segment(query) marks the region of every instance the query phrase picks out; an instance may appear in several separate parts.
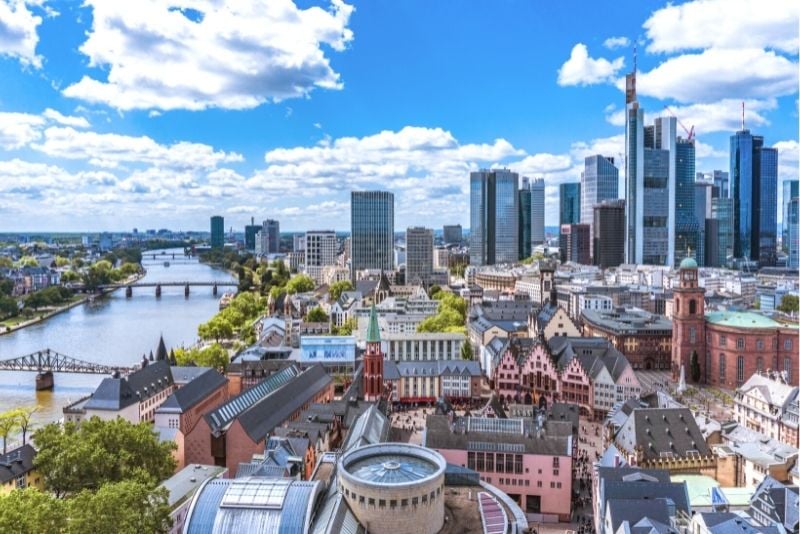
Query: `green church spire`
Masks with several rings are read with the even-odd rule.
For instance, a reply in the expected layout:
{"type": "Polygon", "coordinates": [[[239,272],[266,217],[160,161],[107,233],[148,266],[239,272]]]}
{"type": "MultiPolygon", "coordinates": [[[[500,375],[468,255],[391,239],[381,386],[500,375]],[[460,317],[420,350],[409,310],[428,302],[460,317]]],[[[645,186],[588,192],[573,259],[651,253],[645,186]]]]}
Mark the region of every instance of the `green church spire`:
{"type": "Polygon", "coordinates": [[[371,308],[370,314],[370,318],[367,333],[366,339],[367,343],[378,343],[381,341],[375,305],[373,304],[371,308]]]}

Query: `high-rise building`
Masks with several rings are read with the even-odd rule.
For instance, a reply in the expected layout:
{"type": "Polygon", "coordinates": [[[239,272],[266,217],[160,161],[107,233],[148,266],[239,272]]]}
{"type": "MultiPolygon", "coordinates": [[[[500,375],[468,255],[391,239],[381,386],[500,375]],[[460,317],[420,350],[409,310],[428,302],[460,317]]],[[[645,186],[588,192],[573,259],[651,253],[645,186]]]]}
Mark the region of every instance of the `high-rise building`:
{"type": "Polygon", "coordinates": [[[560,249],[562,261],[588,265],[590,262],[589,248],[590,234],[590,228],[588,224],[569,224],[561,225],[560,230],[560,249]]]}
{"type": "Polygon", "coordinates": [[[616,267],[625,262],[625,200],[606,200],[594,206],[593,234],[592,238],[594,242],[593,248],[594,252],[593,264],[605,268],[616,267]]]}
{"type": "Polygon", "coordinates": [[[626,262],[638,264],[674,265],[675,235],[674,211],[675,205],[675,165],[676,121],[675,117],[657,118],[653,126],[644,126],[644,110],[639,106],[635,87],[636,71],[626,75],[626,120],[625,133],[626,169],[626,262]]]}
{"type": "Polygon", "coordinates": [[[702,266],[704,245],[702,237],[704,230],[704,220],[701,224],[696,218],[695,201],[695,147],[693,139],[685,139],[677,137],[674,147],[675,173],[675,200],[674,209],[670,209],[670,219],[674,213],[675,237],[673,266],[677,267],[684,258],[691,257],[702,266]]]}
{"type": "Polygon", "coordinates": [[[720,221],[712,218],[707,218],[704,222],[703,246],[704,254],[704,262],[706,267],[721,267],[724,263],[720,258],[720,221]]]}
{"type": "Polygon", "coordinates": [[[301,252],[305,250],[305,234],[293,234],[293,252],[301,252]]]}
{"type": "Polygon", "coordinates": [[[733,198],[712,198],[712,218],[719,221],[718,226],[718,246],[719,244],[718,258],[720,266],[729,266],[733,257],[734,236],[733,227],[733,215],[734,203],[733,198]]]}
{"type": "Polygon", "coordinates": [[[460,244],[463,240],[463,234],[462,227],[459,223],[458,225],[443,225],[443,239],[446,244],[460,244]]]}
{"type": "Polygon", "coordinates": [[[427,287],[433,274],[433,230],[421,227],[408,227],[406,233],[406,284],[415,284],[420,282],[427,287]]]}
{"type": "Polygon", "coordinates": [[[729,198],[729,175],[727,171],[715,170],[710,172],[696,172],[696,180],[699,181],[708,182],[712,183],[712,198],[729,198]]]}
{"type": "Polygon", "coordinates": [[[492,169],[470,173],[470,265],[486,265],[515,262],[519,259],[519,193],[519,175],[506,169],[492,169]]]}
{"type": "Polygon", "coordinates": [[[304,241],[305,247],[305,257],[304,262],[306,274],[313,278],[318,284],[322,284],[323,280],[323,267],[336,265],[337,260],[338,244],[335,231],[331,230],[314,230],[306,232],[304,241]]]}
{"type": "Polygon", "coordinates": [[[794,198],[800,196],[800,180],[794,179],[788,179],[783,181],[782,208],[782,248],[784,252],[788,252],[789,248],[788,244],[789,242],[788,227],[789,215],[789,205],[794,198]]]}
{"type": "Polygon", "coordinates": [[[749,130],[740,130],[730,137],[730,160],[731,194],[734,201],[733,215],[734,257],[736,261],[755,262],[762,266],[771,266],[776,264],[777,248],[777,179],[778,157],[777,150],[764,146],[763,136],[753,136],[749,130]]]}
{"type": "Polygon", "coordinates": [[[274,254],[279,252],[280,244],[280,230],[279,221],[270,219],[268,219],[263,221],[261,230],[262,234],[262,251],[265,254],[274,254]]]}
{"type": "Polygon", "coordinates": [[[576,182],[574,183],[564,183],[559,185],[559,225],[570,224],[577,224],[581,222],[581,183],[576,182]]]}
{"type": "Polygon", "coordinates": [[[211,238],[210,243],[212,248],[222,248],[224,244],[224,217],[216,215],[210,218],[210,230],[211,238]]]}
{"type": "Polygon", "coordinates": [[[520,260],[530,257],[532,254],[532,242],[531,235],[532,225],[531,221],[532,217],[532,195],[527,178],[523,178],[523,185],[519,192],[519,211],[518,254],[520,260]]]}
{"type": "MultiPolygon", "coordinates": [[[[699,244],[696,258],[699,266],[711,266],[708,262],[707,257],[710,252],[706,246],[706,220],[711,218],[711,203],[713,190],[714,188],[713,183],[702,178],[700,173],[698,173],[698,180],[694,182],[695,220],[699,228],[699,244]]],[[[718,251],[714,250],[712,255],[718,258],[718,251]]],[[[718,243],[718,237],[714,235],[714,242],[718,243]]]]}
{"type": "MultiPolygon", "coordinates": [[[[618,183],[619,171],[614,164],[614,158],[600,155],[585,157],[584,170],[581,175],[580,198],[580,223],[590,224],[590,234],[594,219],[594,206],[606,200],[619,199],[619,187],[618,183]]],[[[592,239],[590,246],[590,255],[592,252],[594,244],[592,239]]]]}
{"type": "Polygon", "coordinates": [[[800,198],[796,196],[791,199],[788,206],[787,215],[788,224],[786,224],[788,231],[788,254],[787,267],[795,269],[800,268],[800,198]]]}
{"type": "Polygon", "coordinates": [[[394,230],[394,193],[383,191],[352,191],[351,196],[351,275],[354,280],[357,271],[367,269],[393,270],[394,266],[393,258],[394,230]]]}
{"type": "Polygon", "coordinates": [[[254,218],[251,218],[251,224],[245,226],[245,250],[250,251],[254,251],[256,248],[256,234],[262,230],[262,225],[254,225],[254,218]]]}
{"type": "Polygon", "coordinates": [[[545,222],[545,186],[544,179],[538,178],[530,181],[531,201],[531,239],[532,247],[544,243],[545,239],[545,234],[544,230],[545,222]]]}

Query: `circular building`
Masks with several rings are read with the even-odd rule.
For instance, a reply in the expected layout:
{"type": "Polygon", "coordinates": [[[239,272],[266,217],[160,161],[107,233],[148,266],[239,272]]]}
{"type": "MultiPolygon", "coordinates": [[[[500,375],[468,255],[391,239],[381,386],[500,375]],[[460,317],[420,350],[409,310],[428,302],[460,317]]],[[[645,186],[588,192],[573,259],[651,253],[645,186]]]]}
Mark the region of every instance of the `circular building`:
{"type": "Polygon", "coordinates": [[[383,443],[361,447],[345,453],[339,461],[338,478],[341,492],[360,523],[372,533],[411,534],[434,534],[442,528],[444,521],[444,477],[446,461],[438,452],[415,445],[399,443],[383,443]]]}

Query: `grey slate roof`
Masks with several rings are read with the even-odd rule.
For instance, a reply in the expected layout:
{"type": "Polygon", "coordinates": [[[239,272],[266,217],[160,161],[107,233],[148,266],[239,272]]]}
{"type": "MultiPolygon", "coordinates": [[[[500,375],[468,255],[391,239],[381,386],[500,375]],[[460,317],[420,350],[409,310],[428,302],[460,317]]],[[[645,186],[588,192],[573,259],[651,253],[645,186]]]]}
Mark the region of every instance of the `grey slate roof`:
{"type": "Polygon", "coordinates": [[[385,442],[388,438],[390,427],[389,421],[383,413],[378,408],[378,406],[374,404],[358,417],[358,418],[349,430],[346,438],[341,448],[343,453],[353,448],[365,445],[380,443],[385,442]]]}
{"type": "Polygon", "coordinates": [[[785,485],[768,475],[756,489],[751,500],[751,509],[756,509],[778,523],[783,525],[786,530],[794,533],[798,532],[799,524],[798,510],[800,503],[798,499],[798,487],[785,485]]]}
{"type": "Polygon", "coordinates": [[[706,456],[710,454],[710,450],[689,408],[642,408],[634,410],[617,433],[614,440],[618,447],[632,453],[637,446],[641,448],[644,459],[649,460],[656,459],[670,455],[677,458],[683,458],[695,454],[706,456]]]}
{"type": "Polygon", "coordinates": [[[548,346],[560,369],[567,366],[573,357],[578,357],[587,374],[593,378],[597,376],[602,366],[607,369],[615,382],[630,365],[627,359],[609,340],[601,338],[555,336],[547,341],[548,346]]]}
{"type": "Polygon", "coordinates": [[[607,512],[610,516],[613,531],[616,532],[620,525],[625,521],[632,525],[634,525],[644,518],[648,518],[662,524],[670,525],[670,520],[669,503],[666,499],[658,498],[650,500],[640,499],[609,499],[606,504],[607,508],[607,512]]]}
{"type": "Polygon", "coordinates": [[[227,378],[214,369],[206,368],[207,369],[184,386],[178,389],[164,401],[164,402],[156,411],[156,413],[183,413],[202,401],[219,388],[224,386],[227,382],[227,378]]]}
{"type": "Polygon", "coordinates": [[[384,363],[384,379],[389,380],[396,380],[403,376],[430,376],[434,377],[445,376],[481,376],[481,371],[479,361],[469,360],[446,360],[424,361],[403,361],[397,362],[386,360],[384,363]]]}
{"type": "Polygon", "coordinates": [[[703,522],[710,534],[779,534],[781,531],[776,526],[755,526],[754,521],[748,520],[737,513],[729,512],[701,512],[703,522]]]}
{"type": "Polygon", "coordinates": [[[18,448],[10,451],[0,457],[0,484],[4,484],[32,470],[33,468],[33,463],[36,453],[35,449],[28,443],[18,448]]]}
{"type": "Polygon", "coordinates": [[[548,421],[564,421],[570,423],[573,434],[577,434],[579,429],[579,407],[574,404],[559,402],[555,402],[551,407],[548,416],[548,421]]]}
{"type": "Polygon", "coordinates": [[[118,411],[139,401],[144,400],[173,385],[173,380],[169,363],[163,360],[151,363],[140,369],[126,376],[118,378],[108,377],[103,380],[85,406],[86,410],[101,410],[118,411]]]}

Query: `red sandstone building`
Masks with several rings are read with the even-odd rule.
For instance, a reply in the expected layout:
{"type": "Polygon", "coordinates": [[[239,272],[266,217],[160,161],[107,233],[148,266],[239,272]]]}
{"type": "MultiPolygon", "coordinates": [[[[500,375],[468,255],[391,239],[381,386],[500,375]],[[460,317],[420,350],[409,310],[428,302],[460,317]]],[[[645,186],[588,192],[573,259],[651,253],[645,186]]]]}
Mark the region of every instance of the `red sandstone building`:
{"type": "Polygon", "coordinates": [[[695,355],[700,369],[700,382],[733,390],[743,384],[755,373],[769,370],[786,372],[786,382],[797,387],[800,361],[800,348],[798,344],[798,326],[778,322],[764,315],[754,312],[733,312],[729,311],[704,313],[704,288],[697,286],[697,263],[689,257],[682,261],[680,267],[680,287],[674,290],[672,352],[672,371],[674,379],[679,376],[681,365],[685,368],[686,381],[691,381],[692,360],[695,355]]]}

